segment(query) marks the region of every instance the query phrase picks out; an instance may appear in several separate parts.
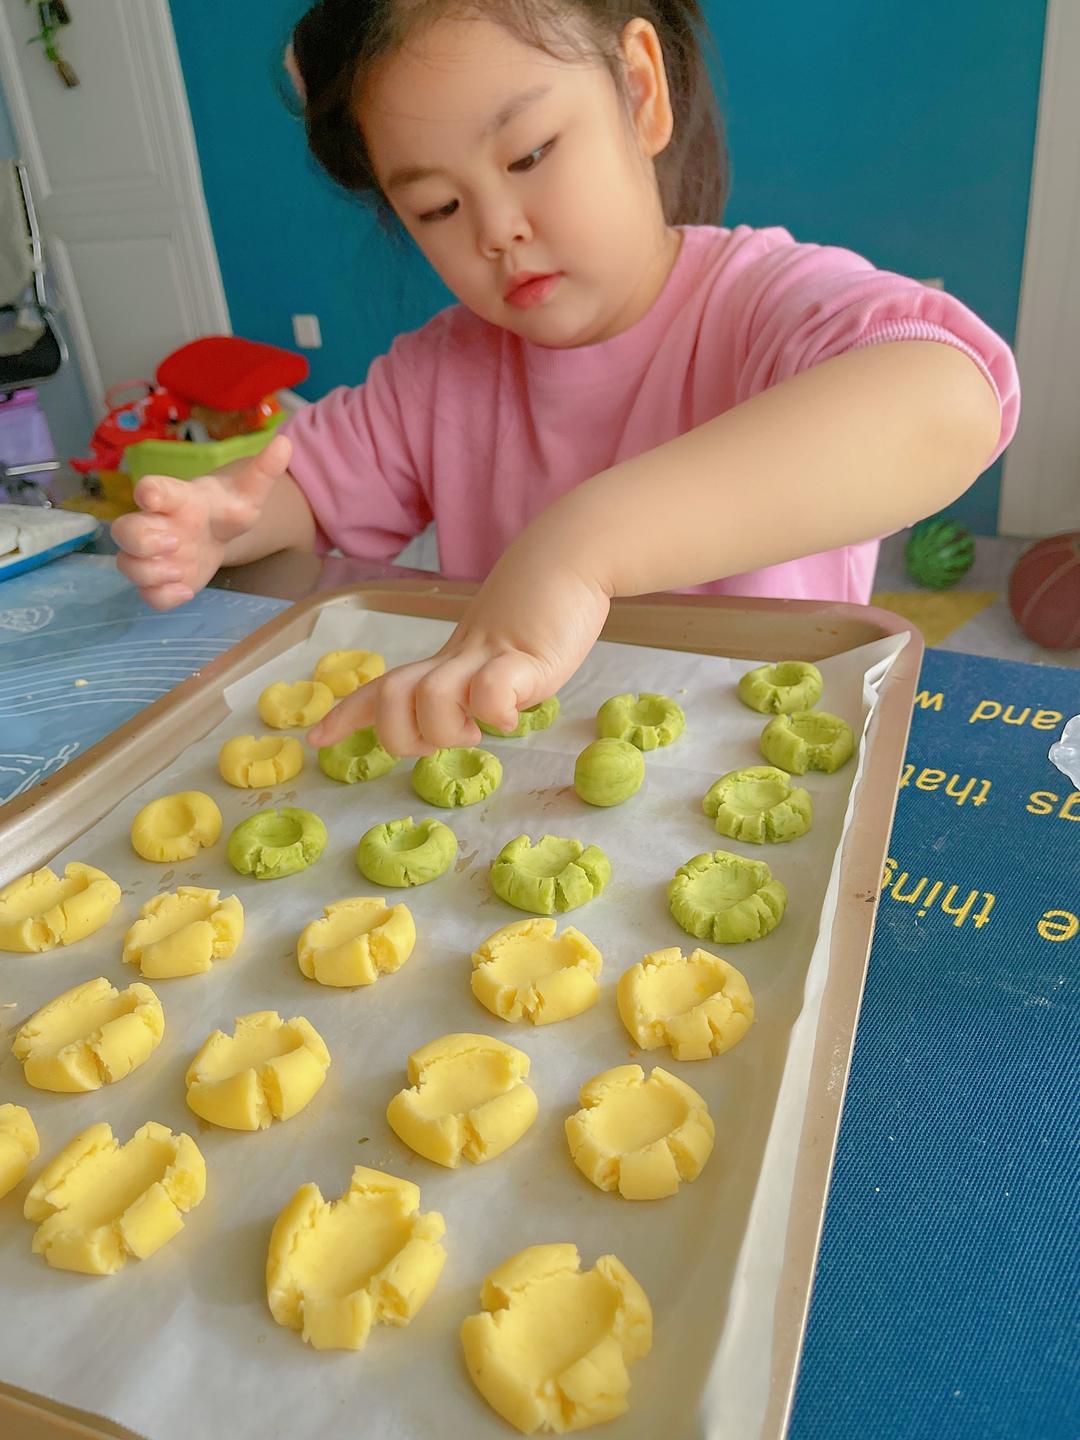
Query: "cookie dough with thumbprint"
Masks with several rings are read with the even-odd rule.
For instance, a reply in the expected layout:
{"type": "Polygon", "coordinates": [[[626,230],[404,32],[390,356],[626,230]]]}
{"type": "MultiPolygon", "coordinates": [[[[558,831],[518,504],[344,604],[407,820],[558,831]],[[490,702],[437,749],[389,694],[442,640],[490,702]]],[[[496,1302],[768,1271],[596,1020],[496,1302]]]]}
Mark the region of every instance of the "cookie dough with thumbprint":
{"type": "Polygon", "coordinates": [[[350,784],[371,781],[391,772],[400,761],[384,748],[378,740],[374,727],[368,725],[333,745],[322,747],[318,750],[318,764],[323,773],[339,783],[350,784]]]}
{"type": "Polygon", "coordinates": [[[320,681],[304,681],[292,683],[277,681],[263,690],[257,704],[257,712],[264,724],[276,729],[286,729],[312,726],[324,718],[333,706],[335,697],[330,687],[320,681]]]}
{"type": "Polygon", "coordinates": [[[44,1005],[22,1025],[13,1039],[12,1052],[22,1065],[26,1082],[34,1088],[63,1093],[88,1092],[121,1080],[146,1061],[161,1042],[165,1028],[164,1011],[152,988],[138,981],[119,991],[101,976],[69,989],[44,1005]]]}
{"type": "Polygon", "coordinates": [[[828,773],[834,773],[851,758],[855,747],[853,730],[841,717],[822,711],[805,711],[777,716],[766,725],[760,737],[760,750],[770,764],[800,776],[810,770],[828,773]]]}
{"type": "Polygon", "coordinates": [[[298,776],[303,766],[304,754],[301,742],[293,737],[244,735],[232,738],[224,743],[219,753],[219,772],[227,783],[237,788],[267,789],[286,782],[298,776]]]}
{"type": "Polygon", "coordinates": [[[717,831],[727,837],[747,843],[783,843],[800,837],[811,828],[813,810],[811,797],[804,788],[792,786],[791,777],[782,770],[769,766],[753,766],[729,772],[713,783],[702,801],[704,814],[714,819],[717,831]]]}
{"type": "Polygon", "coordinates": [[[682,734],[685,727],[685,715],[681,706],[669,697],[652,692],[642,692],[637,695],[626,693],[612,697],[602,705],[597,715],[597,733],[602,738],[622,739],[646,752],[669,745],[682,734]]]}
{"type": "Polygon", "coordinates": [[[372,884],[387,888],[404,888],[425,884],[443,875],[455,860],[458,848],[456,837],[446,824],[432,818],[415,823],[412,816],[375,825],[363,835],[358,845],[355,858],[358,869],[372,884]]]}
{"type": "Polygon", "coordinates": [[[25,1107],[12,1103],[2,1103],[0,1107],[0,1199],[11,1192],[23,1179],[30,1164],[39,1153],[40,1145],[37,1129],[29,1112],[25,1107]]]}
{"type": "Polygon", "coordinates": [[[239,874],[252,876],[257,880],[279,879],[303,871],[318,860],[324,851],[328,837],[326,827],[320,818],[306,809],[285,807],[259,811],[236,826],[229,839],[226,857],[239,874]]]}
{"type": "Polygon", "coordinates": [[[222,830],[222,815],[215,801],[207,794],[197,791],[186,791],[163,796],[147,804],[135,815],[130,833],[132,847],[141,858],[157,863],[175,863],[191,859],[202,849],[215,844],[222,830]]]}
{"type": "Polygon", "coordinates": [[[668,888],[669,906],[672,916],[685,931],[697,938],[721,944],[735,944],[764,938],[780,923],[787,905],[787,888],[773,876],[766,862],[746,859],[729,852],[700,853],[678,869],[668,888]]]}
{"type": "Polygon", "coordinates": [[[786,713],[812,709],[821,696],[823,685],[822,676],[817,667],[808,662],[786,661],[775,664],[760,666],[743,674],[738,683],[738,696],[746,706],[761,713],[786,713]]]}
{"type": "Polygon", "coordinates": [[[359,649],[330,651],[319,658],[314,671],[314,680],[326,685],[336,698],[342,698],[353,693],[363,685],[383,674],[385,670],[385,660],[381,654],[359,649]]]}
{"type": "Polygon", "coordinates": [[[528,835],[520,835],[505,845],[493,863],[490,874],[492,888],[497,896],[515,908],[545,915],[580,907],[600,895],[611,878],[611,866],[605,853],[595,845],[586,845],[575,839],[544,835],[534,847],[528,835]]]}
{"type": "Polygon", "coordinates": [[[412,784],[417,795],[427,803],[445,808],[463,807],[477,803],[495,792],[502,780],[502,764],[491,752],[478,748],[443,748],[416,761],[412,774],[412,784]]]}
{"type": "Polygon", "coordinates": [[[545,730],[553,724],[560,711],[560,701],[555,697],[551,697],[519,712],[518,722],[513,730],[504,731],[477,719],[478,728],[487,735],[503,738],[521,738],[528,734],[545,730]]]}

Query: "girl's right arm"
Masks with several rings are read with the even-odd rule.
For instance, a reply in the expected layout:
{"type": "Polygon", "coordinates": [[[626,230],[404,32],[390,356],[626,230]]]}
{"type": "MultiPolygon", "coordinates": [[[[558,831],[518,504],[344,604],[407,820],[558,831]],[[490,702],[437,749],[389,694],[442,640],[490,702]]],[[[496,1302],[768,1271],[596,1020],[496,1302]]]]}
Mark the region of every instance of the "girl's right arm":
{"type": "Polygon", "coordinates": [[[254,457],[233,463],[190,482],[163,476],[144,476],[133,492],[140,511],[119,517],[112,525],[112,536],[119,548],[118,569],[138,587],[142,598],[156,609],[167,609],[191,599],[223,565],[243,564],[284,549],[314,550],[316,538],[315,518],[302,490],[286,470],[292,453],[289,439],[280,435],[254,457]]]}

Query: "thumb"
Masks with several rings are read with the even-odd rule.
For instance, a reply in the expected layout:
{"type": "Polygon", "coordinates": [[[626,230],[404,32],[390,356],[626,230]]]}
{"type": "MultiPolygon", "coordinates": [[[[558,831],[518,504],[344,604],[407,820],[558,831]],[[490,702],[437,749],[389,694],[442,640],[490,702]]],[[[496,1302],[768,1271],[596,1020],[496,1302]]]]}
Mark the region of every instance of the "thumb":
{"type": "Polygon", "coordinates": [[[255,455],[232,479],[231,486],[232,491],[257,508],[264,503],[276,479],[286,472],[292,453],[291,442],[284,436],[276,436],[270,443],[255,455]]]}
{"type": "Polygon", "coordinates": [[[473,677],[469,692],[469,710],[472,715],[503,730],[513,730],[518,723],[519,711],[545,698],[550,691],[545,690],[539,664],[533,657],[516,651],[498,656],[482,666],[473,677]]]}

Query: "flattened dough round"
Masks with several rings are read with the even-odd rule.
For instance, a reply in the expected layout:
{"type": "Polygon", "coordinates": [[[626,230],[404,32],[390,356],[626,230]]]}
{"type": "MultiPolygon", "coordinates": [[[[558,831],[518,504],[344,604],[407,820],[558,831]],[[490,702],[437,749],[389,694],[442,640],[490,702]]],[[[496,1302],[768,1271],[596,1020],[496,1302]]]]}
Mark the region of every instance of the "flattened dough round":
{"type": "Polygon", "coordinates": [[[403,903],[389,907],[381,897],[352,897],[325,906],[323,918],[310,922],[300,934],[297,944],[298,967],[306,977],[326,986],[349,987],[371,985],[382,975],[398,971],[411,955],[417,937],[412,914],[403,903]]]}
{"type": "Polygon", "coordinates": [[[139,811],[133,820],[130,835],[132,846],[140,857],[156,863],[174,863],[192,858],[201,848],[213,845],[221,834],[222,822],[221,812],[212,798],[203,792],[187,791],[164,796],[149,803],[139,811]]]}
{"type": "Polygon", "coordinates": [[[599,997],[598,979],[602,966],[602,956],[590,940],[574,927],[566,927],[558,937],[554,918],[532,918],[514,922],[489,936],[472,956],[471,986],[475,997],[492,1013],[507,1021],[526,1019],[536,1025],[550,1024],[576,1015],[591,1007],[599,997]]]}
{"type": "Polygon", "coordinates": [[[264,689],[258,700],[257,711],[264,724],[276,729],[304,727],[314,725],[326,715],[334,704],[334,693],[328,685],[319,680],[303,680],[291,684],[283,681],[276,682],[264,689]]]}
{"type": "Polygon", "coordinates": [[[783,661],[775,664],[759,666],[741,675],[737,688],[740,700],[750,708],[762,713],[786,713],[812,709],[821,697],[823,685],[821,673],[813,663],[796,661],[783,661]]]}
{"type": "Polygon", "coordinates": [[[600,895],[611,878],[611,865],[605,853],[595,845],[586,845],[575,839],[544,835],[534,847],[528,835],[520,835],[505,845],[493,863],[490,874],[493,891],[503,900],[516,908],[546,915],[579,907],[600,895]]]}
{"type": "Polygon", "coordinates": [[[840,717],[824,711],[802,711],[774,717],[765,727],[760,738],[761,753],[769,763],[789,772],[801,775],[811,770],[832,774],[848,761],[854,752],[854,735],[850,726],[840,717]]]}
{"type": "Polygon", "coordinates": [[[652,1310],[643,1289],[615,1255],[601,1256],[591,1270],[582,1271],[579,1253],[573,1243],[531,1246],[507,1260],[485,1278],[481,1291],[482,1312],[466,1317],[460,1332],[468,1372],[479,1393],[502,1418],[523,1433],[568,1433],[614,1419],[628,1410],[629,1366],[649,1353],[652,1345],[652,1310]]]}
{"type": "Polygon", "coordinates": [[[685,957],[677,946],[652,952],[621,975],[617,987],[617,1005],[622,1021],[640,1049],[651,1050],[667,1044],[678,1062],[704,1059],[723,1053],[743,1038],[754,1019],[754,1001],[745,977],[726,961],[700,948],[685,957]]]}
{"type": "Polygon", "coordinates": [[[415,1184],[364,1166],[356,1166],[346,1194],[328,1203],[314,1183],[302,1185],[279,1215],[271,1233],[266,1270],[267,1301],[276,1323],[301,1332],[303,1340],[317,1349],[363,1349],[373,1323],[405,1327],[433,1292],[447,1256],[440,1242],[446,1228],[439,1212],[419,1213],[420,1189],[415,1184]]]}
{"type": "Polygon", "coordinates": [[[697,938],[723,944],[734,944],[763,938],[779,924],[787,905],[787,888],[773,876],[766,862],[745,859],[732,853],[718,850],[697,855],[678,869],[668,888],[670,912],[684,930],[697,938]]]}
{"type": "Polygon", "coordinates": [[[713,783],[702,801],[704,813],[714,819],[717,831],[727,837],[747,843],[783,843],[802,836],[811,828],[813,809],[811,797],[804,788],[792,786],[790,775],[772,766],[752,766],[728,772],[713,783]]]}
{"type": "Polygon", "coordinates": [[[219,772],[226,782],[234,787],[265,789],[287,782],[299,774],[303,766],[304,754],[301,742],[293,737],[244,735],[232,738],[224,743],[219,753],[219,772]]]}
{"type": "Polygon", "coordinates": [[[450,828],[438,820],[427,819],[415,824],[411,816],[373,826],[361,837],[355,857],[358,870],[373,884],[390,888],[404,888],[426,883],[439,877],[447,871],[457,855],[457,840],[450,828]]]}
{"type": "Polygon", "coordinates": [[[412,785],[418,796],[430,804],[446,808],[462,807],[474,804],[488,797],[498,788],[502,778],[502,764],[495,755],[483,748],[442,748],[417,760],[412,773],[412,785]]]}
{"type": "Polygon", "coordinates": [[[61,878],[47,867],[23,875],[0,890],[0,950],[25,953],[40,953],[61,945],[73,944],[98,930],[108,922],[121,896],[120,886],[101,870],[78,862],[68,862],[61,878]]]}
{"type": "Polygon", "coordinates": [[[138,981],[119,991],[101,976],[70,989],[45,1004],[23,1024],[13,1039],[12,1052],[23,1066],[25,1080],[34,1088],[63,1093],[88,1092],[121,1080],[146,1061],[160,1043],[165,1031],[164,1011],[152,988],[138,981]]]}
{"type": "Polygon", "coordinates": [[[317,662],[314,673],[314,680],[325,684],[338,699],[353,693],[361,686],[385,672],[385,661],[383,656],[377,653],[359,649],[326,652],[317,662]]]}
{"type": "Polygon", "coordinates": [[[624,1065],[607,1070],[587,1081],[580,1089],[581,1109],[565,1121],[566,1138],[576,1167],[600,1190],[617,1192],[628,1200],[652,1200],[676,1194],[682,1181],[692,1182],[701,1172],[712,1151],[715,1131],[705,1099],[687,1084],[657,1065],[647,1079],[639,1065],[624,1065]]]}
{"type": "Polygon", "coordinates": [[[374,727],[368,726],[357,731],[343,740],[318,750],[318,763],[321,770],[330,778],[341,783],[351,784],[373,780],[391,772],[400,761],[384,748],[378,740],[374,727]]]}
{"type": "Polygon", "coordinates": [[[229,862],[237,872],[261,880],[283,878],[306,869],[321,857],[328,839],[325,823],[311,811],[294,807],[259,811],[237,825],[230,836],[227,848],[229,862]]]}
{"type": "Polygon", "coordinates": [[[301,1111],[323,1085],[331,1057],[323,1040],[307,1020],[299,1016],[285,1022],[275,1011],[260,1011],[238,1017],[231,1036],[219,1030],[212,1032],[191,1062],[185,1078],[188,1106],[203,1119],[227,1129],[253,1131],[267,1128],[275,1120],[288,1120],[301,1111]]]}
{"type": "Polygon", "coordinates": [[[243,935],[244,915],[241,903],[235,895],[221,899],[219,890],[182,885],[175,891],[156,895],[143,904],[139,918],[125,934],[122,956],[124,961],[138,966],[142,975],[151,979],[171,978],[207,972],[216,960],[227,958],[234,953],[243,935]]]}
{"type": "Polygon", "coordinates": [[[520,738],[530,733],[542,731],[550,727],[558,716],[560,709],[560,703],[557,697],[551,697],[519,712],[518,724],[512,731],[502,731],[477,719],[477,724],[482,733],[503,738],[520,738]]]}
{"type": "Polygon", "coordinates": [[[0,1198],[6,1195],[21,1182],[31,1162],[39,1154],[40,1146],[38,1134],[31,1115],[25,1107],[11,1103],[2,1103],[0,1107],[0,1198]]]}
{"type": "Polygon", "coordinates": [[[518,1049],[485,1035],[457,1033],[443,1036],[413,1052],[408,1058],[408,1087],[391,1099],[386,1118],[397,1136],[421,1156],[452,1169],[464,1159],[474,1165],[493,1159],[519,1140],[535,1119],[539,1109],[536,1095],[525,1082],[531,1064],[528,1056],[518,1049]]]}
{"type": "Polygon", "coordinates": [[[597,733],[601,737],[623,739],[645,752],[669,745],[682,734],[685,727],[685,714],[681,706],[672,698],[653,692],[642,692],[637,695],[626,693],[612,697],[602,705],[597,715],[597,733]]]}

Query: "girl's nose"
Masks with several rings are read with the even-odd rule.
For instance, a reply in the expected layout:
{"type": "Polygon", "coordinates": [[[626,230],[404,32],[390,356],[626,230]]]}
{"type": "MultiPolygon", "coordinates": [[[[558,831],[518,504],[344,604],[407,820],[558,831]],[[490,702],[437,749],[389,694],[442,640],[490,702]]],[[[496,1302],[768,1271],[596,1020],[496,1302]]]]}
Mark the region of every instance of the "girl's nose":
{"type": "Polygon", "coordinates": [[[508,196],[480,211],[477,231],[478,247],[485,259],[496,259],[516,245],[527,243],[532,239],[532,231],[528,221],[512,198],[508,196]]]}

